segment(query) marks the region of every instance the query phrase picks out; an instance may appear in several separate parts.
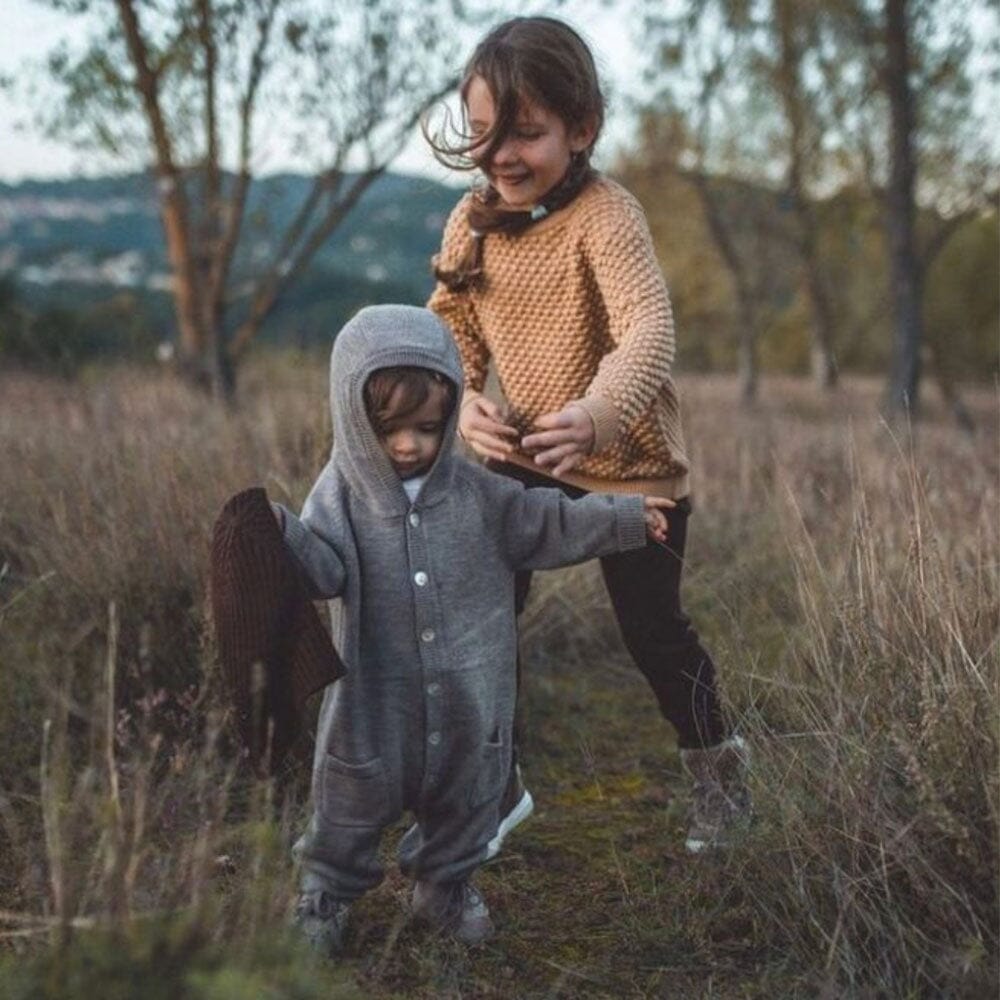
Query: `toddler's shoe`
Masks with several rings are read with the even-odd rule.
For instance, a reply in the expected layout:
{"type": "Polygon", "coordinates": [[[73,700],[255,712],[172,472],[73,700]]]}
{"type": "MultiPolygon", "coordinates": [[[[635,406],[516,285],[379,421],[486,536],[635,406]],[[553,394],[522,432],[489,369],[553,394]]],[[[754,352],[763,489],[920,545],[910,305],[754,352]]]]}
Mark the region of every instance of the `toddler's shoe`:
{"type": "Polygon", "coordinates": [[[748,826],[753,814],[752,799],[746,780],[750,762],[750,747],[742,737],[734,735],[719,745],[705,749],[689,749],[681,751],[682,766],[693,780],[691,819],[685,846],[690,854],[729,846],[735,837],[748,826]]]}
{"type": "Polygon", "coordinates": [[[315,890],[301,893],[297,901],[293,922],[299,929],[315,952],[327,958],[334,958],[342,951],[345,932],[350,910],[350,901],[335,898],[325,891],[315,890]]]}
{"type": "Polygon", "coordinates": [[[532,814],[534,807],[533,798],[524,785],[519,765],[515,763],[511,770],[510,778],[500,803],[499,814],[501,818],[496,834],[488,843],[486,860],[493,858],[499,853],[504,840],[509,833],[532,814]]]}
{"type": "Polygon", "coordinates": [[[414,916],[467,945],[476,945],[492,937],[495,931],[486,903],[479,891],[467,882],[434,883],[418,880],[414,885],[411,907],[414,916]]]}

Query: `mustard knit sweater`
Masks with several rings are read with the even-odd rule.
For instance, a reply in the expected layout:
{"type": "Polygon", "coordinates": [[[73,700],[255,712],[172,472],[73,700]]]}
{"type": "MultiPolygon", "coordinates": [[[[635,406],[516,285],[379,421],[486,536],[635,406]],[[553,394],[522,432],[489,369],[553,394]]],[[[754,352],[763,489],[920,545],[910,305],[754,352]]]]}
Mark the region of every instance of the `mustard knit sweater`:
{"type": "MultiPolygon", "coordinates": [[[[466,383],[463,404],[482,392],[491,356],[511,413],[509,421],[526,435],[538,417],[575,401],[587,410],[596,426],[593,454],[560,480],[593,492],[633,492],[677,498],[688,494],[688,461],[685,454],[677,390],[670,374],[676,348],[671,307],[642,208],[631,194],[610,179],[598,176],[570,204],[518,235],[491,233],[484,238],[482,286],[456,293],[439,282],[427,305],[451,328],[462,358],[466,383]]],[[[439,263],[450,270],[463,258],[472,239],[467,218],[469,195],[455,207],[446,225],[439,263]]],[[[541,472],[529,456],[515,452],[509,460],[541,472]]]]}

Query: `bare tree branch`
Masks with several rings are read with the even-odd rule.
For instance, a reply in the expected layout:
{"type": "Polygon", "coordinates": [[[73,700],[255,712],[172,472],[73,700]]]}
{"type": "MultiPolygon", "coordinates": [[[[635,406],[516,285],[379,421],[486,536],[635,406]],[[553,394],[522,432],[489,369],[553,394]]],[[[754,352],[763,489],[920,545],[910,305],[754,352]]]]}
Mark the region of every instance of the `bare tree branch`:
{"type": "Polygon", "coordinates": [[[189,205],[181,176],[174,159],[171,138],[160,103],[158,75],[150,68],[150,61],[133,0],[116,0],[122,28],[136,77],[136,84],[150,130],[156,157],[160,205],[169,258],[175,276],[174,287],[178,318],[181,329],[182,351],[191,359],[204,349],[205,340],[200,321],[200,291],[197,269],[191,247],[189,205]]]}

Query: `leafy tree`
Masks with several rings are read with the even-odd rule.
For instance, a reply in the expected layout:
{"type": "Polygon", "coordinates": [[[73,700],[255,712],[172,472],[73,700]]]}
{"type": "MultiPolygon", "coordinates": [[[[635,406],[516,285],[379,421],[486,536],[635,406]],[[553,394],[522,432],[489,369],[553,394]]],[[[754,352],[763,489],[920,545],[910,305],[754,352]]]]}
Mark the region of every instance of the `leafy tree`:
{"type": "MultiPolygon", "coordinates": [[[[684,116],[697,138],[697,174],[720,173],[754,186],[767,186],[778,192],[790,218],[769,236],[789,241],[798,258],[795,270],[809,304],[813,372],[820,385],[830,387],[836,383],[833,337],[834,316],[828,277],[823,271],[819,250],[820,238],[812,201],[822,173],[823,118],[813,112],[820,97],[810,55],[818,40],[820,0],[756,0],[685,0],[676,16],[664,16],[658,4],[647,5],[646,27],[660,45],[649,76],[663,88],[651,106],[664,114],[684,116]]],[[[774,257],[751,245],[741,255],[730,230],[741,225],[712,200],[710,186],[700,182],[703,208],[735,289],[739,307],[742,395],[749,399],[755,391],[756,342],[761,332],[760,304],[750,276],[774,257]]]]}
{"type": "Polygon", "coordinates": [[[958,392],[956,382],[962,378],[990,376],[996,379],[1000,365],[1000,285],[995,278],[1000,272],[1000,233],[996,211],[974,217],[949,232],[949,237],[929,261],[926,272],[924,312],[927,356],[933,368],[941,393],[959,425],[970,431],[973,426],[972,419],[958,392]]]}
{"type": "MultiPolygon", "coordinates": [[[[937,0],[682,0],[673,16],[665,15],[660,4],[647,3],[644,28],[659,44],[649,78],[661,87],[651,107],[667,117],[682,115],[701,144],[695,159],[700,168],[784,191],[795,223],[776,234],[790,237],[798,253],[803,286],[810,304],[814,372],[822,385],[834,384],[835,280],[825,268],[818,200],[839,186],[864,184],[882,207],[889,280],[885,307],[892,310],[895,334],[886,408],[893,413],[915,406],[922,338],[923,274],[935,254],[959,225],[983,209],[991,160],[981,125],[973,113],[969,64],[975,49],[972,15],[990,16],[977,0],[946,4],[937,0]]],[[[736,275],[756,262],[722,252],[741,298],[747,294],[747,282],[736,275]]],[[[741,308],[741,315],[752,318],[754,306],[741,308]]]]}
{"type": "Polygon", "coordinates": [[[819,63],[830,104],[841,124],[832,137],[839,162],[849,177],[861,178],[880,205],[887,257],[888,299],[893,331],[893,343],[883,410],[891,421],[906,413],[917,416],[922,357],[929,354],[942,389],[963,426],[970,424],[935,346],[925,339],[925,286],[927,271],[938,253],[963,223],[983,212],[997,197],[987,130],[975,112],[970,65],[976,56],[993,65],[984,75],[996,77],[995,49],[983,50],[973,26],[976,18],[995,27],[995,16],[987,5],[969,0],[826,0],[823,13],[828,41],[819,63]]]}
{"type": "Polygon", "coordinates": [[[456,34],[441,27],[461,15],[448,0],[372,0],[356,5],[324,5],[302,0],[46,0],[52,6],[78,16],[86,39],[82,48],[65,44],[49,54],[48,70],[61,95],[51,110],[42,112],[49,133],[111,153],[132,167],[137,159],[150,161],[157,180],[158,205],[170,268],[182,370],[227,398],[233,393],[236,364],[293,282],[299,278],[316,252],[399,151],[426,107],[452,88],[459,57],[456,34]],[[313,184],[286,228],[261,241],[246,240],[248,191],[266,160],[274,128],[282,129],[276,138],[314,167],[313,184]]]}

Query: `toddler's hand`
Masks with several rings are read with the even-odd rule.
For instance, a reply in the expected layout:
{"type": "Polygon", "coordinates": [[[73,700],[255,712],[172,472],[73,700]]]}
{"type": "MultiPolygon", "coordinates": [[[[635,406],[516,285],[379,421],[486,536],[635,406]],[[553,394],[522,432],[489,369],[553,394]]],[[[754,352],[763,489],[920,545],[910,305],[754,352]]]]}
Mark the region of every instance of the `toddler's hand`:
{"type": "Polygon", "coordinates": [[[458,432],[462,439],[466,441],[479,456],[505,462],[514,448],[514,443],[504,438],[517,439],[518,431],[504,422],[504,413],[498,405],[483,396],[474,396],[465,403],[460,411],[458,432]]]}
{"type": "Polygon", "coordinates": [[[662,544],[666,542],[668,535],[668,522],[663,510],[675,507],[676,503],[672,500],[660,497],[648,497],[644,497],[644,515],[648,537],[652,540],[662,544]]]}

